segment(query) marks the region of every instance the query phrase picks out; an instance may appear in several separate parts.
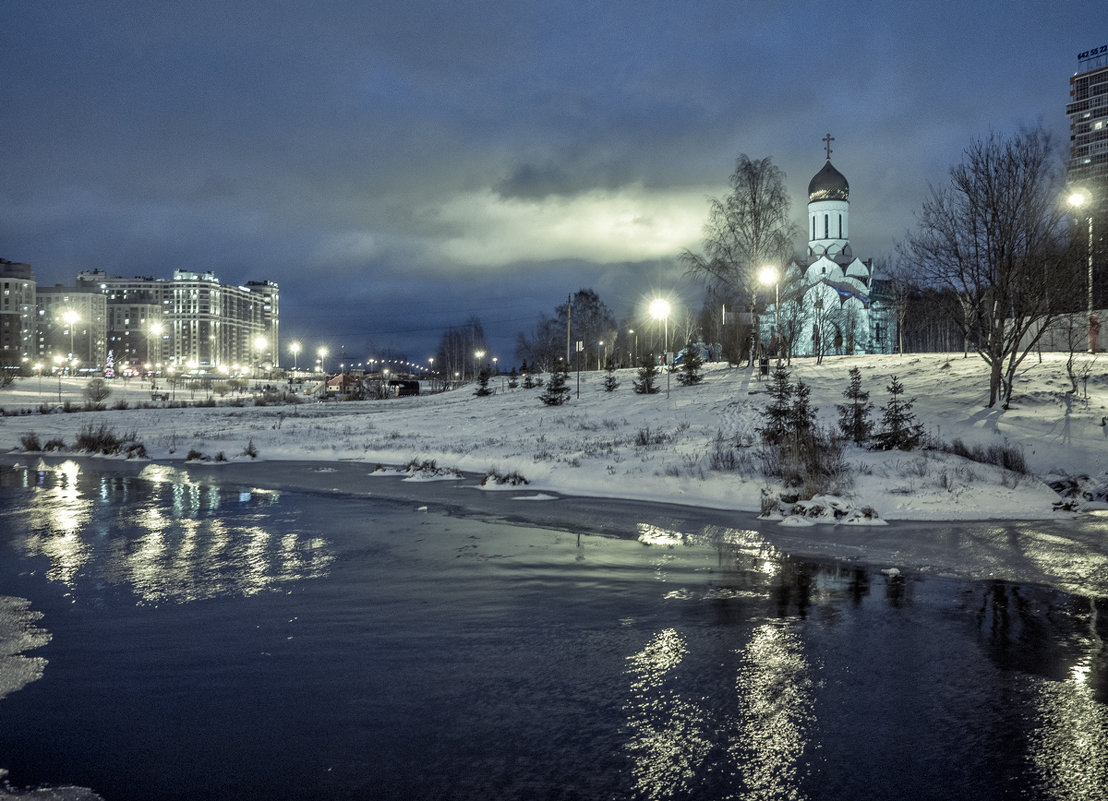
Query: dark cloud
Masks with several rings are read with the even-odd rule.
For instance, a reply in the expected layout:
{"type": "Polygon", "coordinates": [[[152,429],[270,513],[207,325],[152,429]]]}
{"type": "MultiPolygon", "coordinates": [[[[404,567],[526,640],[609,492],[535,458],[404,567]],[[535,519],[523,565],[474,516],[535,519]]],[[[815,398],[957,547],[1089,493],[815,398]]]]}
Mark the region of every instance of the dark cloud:
{"type": "Polygon", "coordinates": [[[174,3],[7,0],[0,32],[0,257],[29,262],[45,283],[69,281],[80,268],[169,277],[173,268],[210,269],[228,283],[268,277],[281,283],[286,334],[362,338],[428,350],[440,329],[476,313],[495,322],[505,350],[530,313],[550,310],[567,293],[593,285],[619,314],[643,293],[680,282],[680,269],[657,250],[696,244],[707,195],[723,195],[738,153],[770,157],[787,173],[795,218],[803,218],[807,181],[822,164],[822,135],[836,136],[833,159],[852,184],[852,240],[859,255],[881,255],[909,227],[929,181],[941,181],[972,136],[1041,119],[1065,143],[1068,78],[1092,30],[1108,36],[1108,10],[1089,4],[983,2],[861,3],[607,2],[286,2],[282,0],[174,3]]]}

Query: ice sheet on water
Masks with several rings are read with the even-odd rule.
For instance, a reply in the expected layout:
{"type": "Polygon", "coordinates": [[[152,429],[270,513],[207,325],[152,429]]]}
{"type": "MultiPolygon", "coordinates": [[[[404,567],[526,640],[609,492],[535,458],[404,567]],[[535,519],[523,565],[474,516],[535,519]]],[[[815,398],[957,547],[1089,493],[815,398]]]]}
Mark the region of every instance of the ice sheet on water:
{"type": "MultiPolygon", "coordinates": [[[[43,613],[30,610],[30,601],[23,598],[0,596],[0,699],[41,678],[47,663],[45,658],[25,656],[25,652],[41,647],[51,640],[50,633],[37,625],[43,613]]],[[[85,788],[73,787],[41,788],[29,790],[14,790],[4,782],[7,771],[0,767],[0,799],[33,799],[37,801],[102,801],[100,796],[85,788]]]]}
{"type": "Polygon", "coordinates": [[[46,659],[39,657],[27,657],[24,652],[41,647],[51,640],[50,633],[35,624],[43,615],[31,610],[29,600],[6,596],[0,596],[0,699],[41,678],[46,665],[46,659]]]}

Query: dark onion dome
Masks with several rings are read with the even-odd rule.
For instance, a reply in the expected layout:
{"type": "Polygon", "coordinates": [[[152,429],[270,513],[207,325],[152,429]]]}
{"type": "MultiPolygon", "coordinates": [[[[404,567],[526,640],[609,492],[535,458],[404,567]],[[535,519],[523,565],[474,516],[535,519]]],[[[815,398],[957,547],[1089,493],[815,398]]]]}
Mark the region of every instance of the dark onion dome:
{"type": "Polygon", "coordinates": [[[828,160],[820,171],[811,179],[808,189],[810,202],[833,200],[840,200],[847,201],[849,194],[849,185],[846,179],[828,160]]]}

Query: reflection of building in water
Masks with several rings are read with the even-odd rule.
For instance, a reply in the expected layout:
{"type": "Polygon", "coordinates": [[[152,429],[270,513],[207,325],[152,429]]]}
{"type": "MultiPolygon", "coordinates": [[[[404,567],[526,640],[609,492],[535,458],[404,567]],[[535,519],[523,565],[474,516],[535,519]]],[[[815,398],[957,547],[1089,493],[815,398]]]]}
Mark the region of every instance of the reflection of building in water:
{"type": "Polygon", "coordinates": [[[49,559],[48,577],[76,591],[81,577],[113,585],[128,585],[143,602],[183,602],[232,595],[252,595],[288,582],[326,576],[333,558],[326,540],[293,532],[275,534],[259,524],[254,508],[260,505],[263,511],[280,499],[278,494],[257,490],[246,493],[223,493],[216,487],[186,483],[180,474],[143,471],[148,480],[128,476],[83,480],[78,463],[70,461],[39,473],[38,489],[30,500],[30,527],[20,544],[27,555],[49,559]]]}
{"type": "Polygon", "coordinates": [[[79,488],[80,465],[68,459],[51,470],[38,470],[37,490],[30,499],[31,526],[23,539],[22,548],[29,555],[40,555],[49,559],[48,579],[71,587],[78,573],[90,557],[90,547],[82,533],[88,525],[93,502],[79,488]]]}

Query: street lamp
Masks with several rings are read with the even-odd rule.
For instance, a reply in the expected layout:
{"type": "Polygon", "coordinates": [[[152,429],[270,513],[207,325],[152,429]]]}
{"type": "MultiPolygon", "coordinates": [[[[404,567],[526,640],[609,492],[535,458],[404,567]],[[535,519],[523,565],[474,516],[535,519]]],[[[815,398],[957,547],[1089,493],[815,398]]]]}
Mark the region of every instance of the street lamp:
{"type": "MultiPolygon", "coordinates": [[[[652,300],[649,306],[649,312],[654,319],[660,319],[664,321],[664,342],[663,363],[668,367],[668,319],[671,309],[670,303],[666,300],[661,298],[657,298],[652,300]]],[[[667,368],[667,398],[669,397],[670,389],[670,373],[667,368]]]]}
{"type": "Polygon", "coordinates": [[[73,328],[74,324],[80,320],[79,314],[71,309],[64,311],[62,318],[65,323],[66,323],[69,330],[69,337],[70,341],[69,356],[72,357],[74,350],[74,333],[73,328]]]}
{"type": "Polygon", "coordinates": [[[255,377],[257,377],[260,368],[260,364],[262,355],[268,346],[268,340],[263,336],[257,336],[254,340],[253,344],[255,352],[255,377]]]}
{"type": "Polygon", "coordinates": [[[317,354],[319,358],[320,366],[320,371],[326,375],[325,366],[325,359],[328,354],[328,349],[325,347],[321,347],[317,350],[317,354]]]}
{"type": "Polygon", "coordinates": [[[598,343],[601,349],[601,353],[600,360],[598,363],[598,370],[603,369],[603,364],[605,360],[603,359],[603,355],[605,351],[605,341],[601,340],[598,343]]]}
{"type": "Polygon", "coordinates": [[[160,338],[164,330],[163,325],[159,322],[154,322],[149,326],[147,334],[147,347],[146,362],[152,362],[160,360],[160,346],[159,349],[158,359],[151,356],[151,337],[155,337],[160,338]]]}
{"type": "Polygon", "coordinates": [[[297,370],[297,363],[298,355],[301,350],[301,344],[298,342],[292,342],[289,346],[289,350],[292,354],[294,359],[294,365],[293,372],[295,377],[297,370]]]}
{"type": "Polygon", "coordinates": [[[1099,325],[1093,313],[1093,216],[1091,197],[1083,191],[1075,191],[1068,198],[1069,204],[1076,209],[1081,209],[1088,206],[1088,251],[1087,274],[1088,353],[1095,353],[1096,347],[1096,341],[1099,325]]]}
{"type": "Polygon", "coordinates": [[[61,385],[62,365],[64,362],[64,357],[59,354],[53,357],[53,360],[56,366],[55,368],[58,376],[58,403],[61,404],[61,385]]]}
{"type": "Polygon", "coordinates": [[[476,350],[474,356],[474,378],[477,379],[478,369],[478,361],[484,358],[485,354],[485,350],[476,350]]]}
{"type": "Polygon", "coordinates": [[[775,302],[774,309],[775,313],[774,324],[774,335],[773,339],[777,347],[777,354],[780,359],[780,339],[779,316],[779,272],[775,266],[767,265],[761,268],[758,275],[759,281],[765,285],[773,284],[775,289],[775,302]]]}

